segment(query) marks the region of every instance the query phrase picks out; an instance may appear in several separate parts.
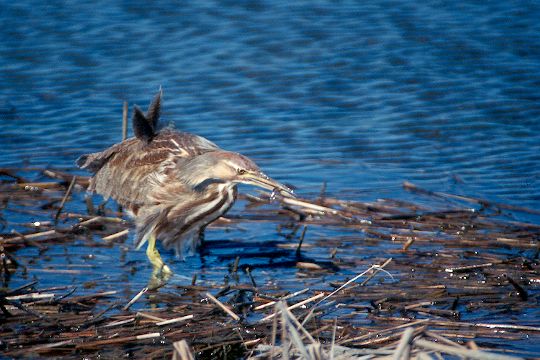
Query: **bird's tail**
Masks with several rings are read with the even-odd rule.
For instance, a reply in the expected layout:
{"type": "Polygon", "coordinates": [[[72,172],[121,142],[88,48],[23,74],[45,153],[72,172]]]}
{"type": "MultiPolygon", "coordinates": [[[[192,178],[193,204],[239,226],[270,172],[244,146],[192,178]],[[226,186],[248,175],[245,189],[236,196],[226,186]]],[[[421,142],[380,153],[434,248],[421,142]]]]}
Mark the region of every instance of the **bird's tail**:
{"type": "Polygon", "coordinates": [[[76,161],[77,166],[81,168],[86,169],[91,172],[95,173],[101,169],[110,158],[117,150],[118,148],[116,145],[104,151],[90,154],[85,154],[79,157],[76,161]]]}
{"type": "Polygon", "coordinates": [[[85,154],[81,156],[76,160],[76,165],[81,168],[85,168],[89,158],[90,154],[85,154]]]}

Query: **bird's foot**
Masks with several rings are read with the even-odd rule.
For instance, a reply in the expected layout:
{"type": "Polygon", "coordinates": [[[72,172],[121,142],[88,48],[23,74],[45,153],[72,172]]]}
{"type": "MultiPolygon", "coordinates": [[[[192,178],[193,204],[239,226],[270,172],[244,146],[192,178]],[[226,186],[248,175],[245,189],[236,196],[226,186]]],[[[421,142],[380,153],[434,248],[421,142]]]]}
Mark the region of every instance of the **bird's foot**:
{"type": "Polygon", "coordinates": [[[163,286],[167,284],[173,274],[172,270],[165,264],[158,267],[154,267],[148,285],[149,290],[154,290],[163,286]]]}
{"type": "Polygon", "coordinates": [[[153,266],[153,271],[149,283],[149,289],[155,289],[160,287],[166,284],[169,280],[173,274],[172,270],[164,263],[156,247],[156,238],[153,233],[148,239],[148,246],[146,252],[147,256],[149,260],[153,266]]]}
{"type": "Polygon", "coordinates": [[[169,277],[173,275],[173,272],[168,265],[164,264],[163,264],[161,268],[161,273],[163,276],[167,276],[169,277]]]}

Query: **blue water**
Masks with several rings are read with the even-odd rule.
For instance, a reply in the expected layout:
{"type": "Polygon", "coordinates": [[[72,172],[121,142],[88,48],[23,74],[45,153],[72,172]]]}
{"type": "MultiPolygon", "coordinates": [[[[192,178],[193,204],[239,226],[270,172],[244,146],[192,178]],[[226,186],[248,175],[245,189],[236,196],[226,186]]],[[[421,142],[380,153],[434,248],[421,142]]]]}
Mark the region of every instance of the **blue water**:
{"type": "MultiPolygon", "coordinates": [[[[99,151],[121,139],[122,101],[145,107],[161,86],[164,92],[163,122],[206,137],[223,147],[252,157],[272,177],[295,186],[300,195],[312,198],[326,181],[328,194],[363,201],[380,197],[405,198],[407,194],[400,184],[409,180],[425,188],[540,209],[540,5],[534,2],[346,1],[252,1],[196,2],[94,1],[90,6],[77,1],[25,1],[0,4],[0,167],[52,167],[87,175],[74,167],[74,160],[83,153],[99,151]]],[[[124,248],[91,248],[80,242],[70,248],[69,260],[76,264],[83,260],[106,287],[116,289],[119,281],[125,283],[126,299],[139,291],[147,278],[108,271],[124,248]]],[[[250,224],[249,229],[235,228],[229,232],[209,230],[209,240],[243,241],[242,245],[274,240],[275,224],[250,224]]],[[[178,273],[199,271],[199,279],[221,281],[230,261],[210,256],[174,262],[178,273]]],[[[256,276],[268,283],[279,277],[298,287],[295,267],[262,272],[256,276]]],[[[398,243],[366,249],[355,247],[354,256],[363,256],[367,265],[398,243]]],[[[127,263],[116,264],[120,271],[129,271],[129,260],[148,273],[143,251],[128,253],[127,263]]],[[[307,243],[346,233],[318,229],[308,231],[307,243]]],[[[50,248],[51,268],[61,267],[63,246],[50,248]]],[[[35,258],[38,250],[29,248],[17,254],[23,262],[35,258]]],[[[58,277],[42,277],[41,286],[58,285],[58,277]]],[[[321,278],[303,280],[302,287],[321,283],[321,278]]],[[[310,254],[316,259],[328,259],[328,252],[310,254]]],[[[76,276],[62,279],[77,285],[82,279],[76,276]]],[[[354,274],[341,272],[326,281],[354,274]]],[[[168,253],[166,262],[176,261],[168,253]]],[[[29,280],[20,278],[15,285],[29,280]]]]}
{"type": "Polygon", "coordinates": [[[308,1],[304,2],[201,1],[191,4],[164,2],[148,4],[141,1],[79,3],[80,1],[4,3],[1,10],[0,51],[0,162],[2,166],[40,165],[70,168],[81,153],[100,150],[121,139],[121,102],[146,106],[161,85],[164,90],[164,121],[174,123],[177,128],[206,136],[226,149],[240,151],[253,158],[271,175],[296,186],[301,193],[316,192],[326,180],[330,194],[351,191],[390,191],[392,196],[399,197],[404,179],[426,187],[537,208],[540,204],[540,30],[540,7],[531,2],[505,2],[499,3],[378,1],[363,5],[353,2],[308,1]]]}

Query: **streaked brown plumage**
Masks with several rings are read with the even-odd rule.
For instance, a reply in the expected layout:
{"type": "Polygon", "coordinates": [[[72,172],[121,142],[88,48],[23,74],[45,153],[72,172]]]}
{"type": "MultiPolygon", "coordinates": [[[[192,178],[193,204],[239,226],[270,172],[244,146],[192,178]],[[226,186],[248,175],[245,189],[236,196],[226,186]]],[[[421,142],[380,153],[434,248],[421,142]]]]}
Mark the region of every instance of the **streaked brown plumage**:
{"type": "Polygon", "coordinates": [[[90,181],[89,191],[96,192],[106,198],[111,197],[135,216],[137,229],[136,241],[138,248],[151,238],[147,252],[154,266],[165,266],[162,262],[152,258],[150,247],[157,236],[166,248],[174,248],[180,256],[195,248],[198,242],[199,236],[207,225],[225,213],[235,201],[237,183],[245,183],[280,192],[283,196],[292,196],[291,190],[264,175],[253,161],[241,154],[225,151],[203,137],[170,129],[157,130],[161,101],[160,92],[151,104],[145,116],[136,106],[133,117],[133,126],[136,137],[128,139],[101,152],[81,156],[76,163],[81,167],[87,169],[95,174],[90,181]]]}

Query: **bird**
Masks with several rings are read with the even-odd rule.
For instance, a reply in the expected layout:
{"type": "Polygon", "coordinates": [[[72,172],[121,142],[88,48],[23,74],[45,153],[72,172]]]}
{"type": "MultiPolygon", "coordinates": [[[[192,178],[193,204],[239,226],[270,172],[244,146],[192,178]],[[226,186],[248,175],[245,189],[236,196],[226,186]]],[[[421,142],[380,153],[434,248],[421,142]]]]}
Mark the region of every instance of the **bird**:
{"type": "Polygon", "coordinates": [[[77,165],[93,174],[89,182],[88,192],[100,194],[105,199],[112,198],[124,208],[135,220],[136,233],[135,242],[137,250],[147,243],[146,255],[153,267],[152,277],[169,278],[173,272],[164,262],[156,246],[158,239],[165,249],[174,249],[179,257],[183,258],[186,254],[193,253],[202,240],[205,228],[229,210],[237,198],[237,184],[246,184],[272,191],[272,196],[295,197],[293,191],[288,187],[267,176],[251,159],[239,153],[224,150],[206,138],[159,125],[162,102],[161,88],[151,102],[145,113],[135,104],[132,119],[134,136],[99,152],[82,155],[76,161],[77,165]]]}

